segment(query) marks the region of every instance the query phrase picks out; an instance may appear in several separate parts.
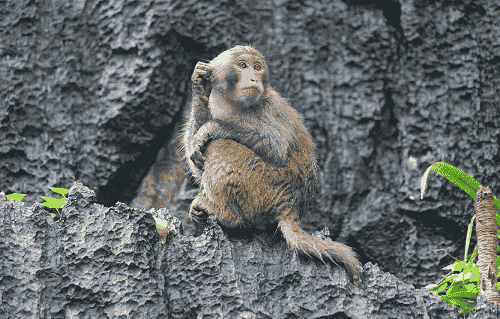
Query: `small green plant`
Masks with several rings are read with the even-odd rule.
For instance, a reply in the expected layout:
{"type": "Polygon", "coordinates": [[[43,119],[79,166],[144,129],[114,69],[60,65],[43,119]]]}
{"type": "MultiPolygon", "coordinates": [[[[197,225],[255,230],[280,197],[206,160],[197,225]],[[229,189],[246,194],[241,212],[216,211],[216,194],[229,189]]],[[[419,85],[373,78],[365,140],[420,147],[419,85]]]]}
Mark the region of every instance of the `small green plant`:
{"type": "MultiPolygon", "coordinates": [[[[58,209],[62,207],[66,201],[68,199],[63,195],[68,194],[69,190],[65,188],[49,187],[52,191],[59,194],[64,196],[61,198],[48,197],[42,196],[42,198],[46,201],[42,203],[42,205],[50,208],[54,208],[59,213],[58,209]]],[[[18,202],[22,200],[26,194],[14,193],[6,196],[7,200],[9,200],[13,199],[18,202]]],[[[52,217],[56,217],[56,214],[52,213],[50,213],[52,217]]]]}
{"type": "MultiPolygon", "coordinates": [[[[45,201],[42,205],[47,207],[56,209],[59,214],[59,211],[57,210],[63,206],[67,199],[65,196],[69,191],[68,189],[64,188],[48,187],[54,192],[64,196],[61,198],[48,197],[42,196],[45,201]]],[[[22,200],[26,194],[15,193],[6,195],[7,200],[11,200],[13,199],[18,202],[22,200]]],[[[156,227],[160,229],[166,229],[168,232],[168,223],[160,219],[155,218],[156,223],[156,227]]],[[[52,217],[56,217],[56,214],[50,213],[52,217]]],[[[203,195],[202,191],[199,195],[203,195]]]]}
{"type": "Polygon", "coordinates": [[[18,202],[22,200],[26,194],[14,193],[13,194],[7,195],[6,196],[7,200],[11,200],[13,199],[18,202]]]}
{"type": "MultiPolygon", "coordinates": [[[[58,209],[62,207],[66,201],[67,199],[64,195],[68,193],[69,191],[68,189],[64,188],[49,187],[52,191],[59,194],[63,196],[62,198],[47,197],[43,196],[42,197],[45,201],[42,205],[50,208],[54,208],[59,213],[58,209]]],[[[57,216],[53,213],[51,213],[52,218],[57,216]]]]}
{"type": "MultiPolygon", "coordinates": [[[[479,269],[474,262],[474,258],[478,255],[476,250],[468,257],[468,249],[470,241],[475,214],[468,227],[464,257],[464,260],[458,260],[444,268],[451,271],[437,284],[432,284],[425,287],[430,289],[436,297],[441,293],[441,297],[449,306],[455,305],[460,307],[460,313],[469,312],[474,309],[474,299],[479,293],[479,282],[480,278],[479,269]]],[[[476,180],[461,170],[445,162],[437,162],[428,168],[423,175],[421,182],[421,200],[424,193],[428,176],[432,169],[462,189],[474,199],[476,198],[475,190],[479,189],[480,183],[476,180]]],[[[500,200],[493,196],[496,209],[495,215],[497,224],[500,224],[500,200]]],[[[497,256],[496,262],[497,268],[497,273],[500,273],[500,257],[497,256]]],[[[500,238],[500,231],[497,229],[497,238],[500,238]]],[[[500,251],[500,246],[498,246],[496,251],[500,251]]],[[[497,288],[500,288],[500,283],[497,283],[497,288]]]]}

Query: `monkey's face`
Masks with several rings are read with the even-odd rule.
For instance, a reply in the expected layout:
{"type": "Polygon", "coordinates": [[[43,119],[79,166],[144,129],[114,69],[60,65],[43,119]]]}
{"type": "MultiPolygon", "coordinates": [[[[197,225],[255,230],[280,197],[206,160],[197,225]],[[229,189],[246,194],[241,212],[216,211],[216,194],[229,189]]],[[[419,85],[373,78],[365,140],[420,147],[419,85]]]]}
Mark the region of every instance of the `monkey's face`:
{"type": "Polygon", "coordinates": [[[268,84],[268,74],[267,67],[263,58],[257,55],[246,52],[231,52],[231,56],[220,56],[213,60],[218,63],[214,63],[215,73],[216,78],[215,89],[218,93],[222,95],[226,101],[233,105],[237,105],[241,108],[247,108],[258,105],[262,100],[265,95],[268,84]],[[220,63],[224,57],[226,63],[220,63]]]}
{"type": "Polygon", "coordinates": [[[233,81],[236,80],[233,100],[241,103],[243,102],[248,107],[259,102],[264,93],[264,84],[263,86],[264,75],[266,71],[265,65],[262,59],[254,55],[243,54],[234,58],[231,68],[238,78],[233,77],[233,81]]]}

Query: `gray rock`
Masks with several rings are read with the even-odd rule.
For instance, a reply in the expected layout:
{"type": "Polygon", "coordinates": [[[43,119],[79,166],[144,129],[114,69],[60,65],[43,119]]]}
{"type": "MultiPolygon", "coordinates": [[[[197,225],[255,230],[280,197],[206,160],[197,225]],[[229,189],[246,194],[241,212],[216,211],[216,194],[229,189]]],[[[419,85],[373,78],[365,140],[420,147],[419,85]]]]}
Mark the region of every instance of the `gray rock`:
{"type": "MultiPolygon", "coordinates": [[[[349,282],[344,270],[334,265],[303,257],[288,249],[279,235],[265,232],[224,233],[213,217],[200,237],[184,236],[181,223],[165,209],[147,211],[131,208],[120,202],[109,208],[95,203],[95,194],[80,182],[75,182],[67,195],[68,199],[61,210],[61,218],[55,222],[47,209],[39,204],[27,207],[21,202],[9,201],[0,192],[0,318],[7,318],[453,318],[463,318],[456,307],[447,307],[439,297],[433,297],[428,289],[416,289],[370,263],[366,264],[363,284],[358,288],[349,282]],[[153,215],[169,221],[169,234],[165,245],[161,244],[156,230],[153,215]]],[[[472,318],[492,318],[498,307],[480,299],[472,318]]],[[[328,231],[322,231],[317,236],[326,236],[328,231]]]]}

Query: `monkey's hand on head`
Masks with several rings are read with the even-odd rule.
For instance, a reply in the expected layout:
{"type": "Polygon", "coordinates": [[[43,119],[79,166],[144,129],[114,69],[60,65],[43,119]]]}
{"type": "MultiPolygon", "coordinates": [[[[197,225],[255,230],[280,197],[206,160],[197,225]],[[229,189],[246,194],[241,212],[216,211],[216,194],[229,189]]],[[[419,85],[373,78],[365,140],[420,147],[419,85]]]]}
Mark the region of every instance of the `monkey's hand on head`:
{"type": "Polygon", "coordinates": [[[211,91],[211,80],[210,82],[211,74],[211,69],[209,64],[204,62],[199,61],[196,65],[191,78],[192,84],[193,95],[197,96],[204,100],[208,105],[209,98],[211,91]]]}

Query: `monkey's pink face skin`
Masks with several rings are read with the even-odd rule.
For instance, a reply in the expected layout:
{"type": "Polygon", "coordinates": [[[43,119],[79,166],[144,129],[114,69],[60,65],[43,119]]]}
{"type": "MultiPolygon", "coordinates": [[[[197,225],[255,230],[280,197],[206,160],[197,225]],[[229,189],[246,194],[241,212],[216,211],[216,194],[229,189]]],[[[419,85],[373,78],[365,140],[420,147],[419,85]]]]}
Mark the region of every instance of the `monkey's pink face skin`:
{"type": "Polygon", "coordinates": [[[260,103],[265,91],[267,68],[264,61],[260,57],[250,54],[239,54],[241,55],[232,56],[221,69],[219,73],[220,78],[226,83],[220,87],[224,90],[224,95],[234,102],[238,103],[240,107],[247,108],[260,103]]]}
{"type": "Polygon", "coordinates": [[[238,75],[239,80],[236,87],[237,93],[241,94],[243,99],[250,99],[256,102],[260,99],[264,91],[263,80],[265,70],[265,63],[257,56],[247,54],[243,54],[233,59],[233,68],[235,68],[238,75]]]}

